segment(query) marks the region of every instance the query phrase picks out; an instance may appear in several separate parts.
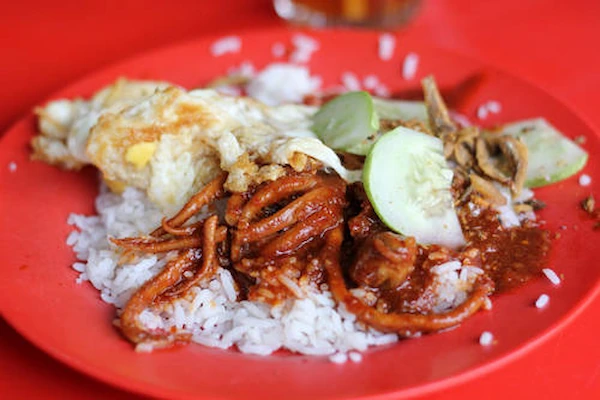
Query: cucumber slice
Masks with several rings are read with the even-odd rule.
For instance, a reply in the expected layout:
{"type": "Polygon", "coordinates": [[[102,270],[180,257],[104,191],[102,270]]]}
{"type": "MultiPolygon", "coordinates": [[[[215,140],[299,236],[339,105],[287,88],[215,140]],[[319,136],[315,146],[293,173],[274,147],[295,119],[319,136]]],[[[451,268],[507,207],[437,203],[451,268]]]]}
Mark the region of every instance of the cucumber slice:
{"type": "Polygon", "coordinates": [[[367,157],[363,172],[363,181],[366,193],[380,219],[392,230],[408,236],[414,236],[420,244],[436,244],[456,248],[464,245],[465,241],[457,215],[453,205],[453,200],[450,188],[454,172],[449,168],[443,155],[443,145],[440,139],[403,127],[399,127],[379,137],[367,157]]]}
{"type": "Polygon", "coordinates": [[[419,101],[392,100],[374,97],[363,91],[344,93],[324,105],[313,117],[312,129],[325,144],[334,149],[341,150],[360,155],[366,155],[374,143],[383,132],[379,132],[379,119],[419,120],[428,124],[428,116],[425,104],[419,101]]]}
{"type": "Polygon", "coordinates": [[[405,120],[412,120],[414,119],[428,123],[428,114],[424,102],[420,101],[394,100],[373,97],[373,103],[376,111],[380,119],[389,119],[394,120],[398,119],[405,120]]]}
{"type": "MultiPolygon", "coordinates": [[[[424,102],[416,101],[394,100],[372,97],[373,104],[379,119],[402,120],[406,121],[411,120],[418,120],[423,122],[427,125],[429,124],[427,111],[424,102]]],[[[344,149],[344,150],[351,153],[361,155],[367,155],[371,147],[384,132],[380,131],[355,144],[344,149]]]]}
{"type": "Polygon", "coordinates": [[[323,105],[320,109],[313,117],[313,122],[312,129],[323,142],[328,146],[337,150],[343,150],[361,143],[377,132],[379,128],[379,120],[377,115],[374,110],[373,101],[369,93],[362,91],[346,93],[337,97],[323,105]]]}
{"type": "Polygon", "coordinates": [[[380,137],[381,133],[377,132],[372,135],[356,144],[347,147],[342,150],[346,151],[346,152],[363,156],[366,156],[373,145],[377,140],[380,137]]]}
{"type": "Polygon", "coordinates": [[[504,125],[502,132],[521,138],[528,148],[528,165],[525,186],[532,188],[544,186],[567,178],[579,172],[586,164],[588,157],[587,152],[562,134],[543,118],[537,118],[504,125]]]}

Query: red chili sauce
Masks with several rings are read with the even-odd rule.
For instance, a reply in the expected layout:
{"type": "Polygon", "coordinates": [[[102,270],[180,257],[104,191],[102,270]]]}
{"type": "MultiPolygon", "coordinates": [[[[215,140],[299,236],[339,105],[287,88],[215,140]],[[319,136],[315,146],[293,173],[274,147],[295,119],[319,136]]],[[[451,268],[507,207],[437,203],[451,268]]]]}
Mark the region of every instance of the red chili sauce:
{"type": "Polygon", "coordinates": [[[523,226],[506,229],[502,227],[496,212],[488,209],[482,211],[478,216],[474,216],[470,213],[464,213],[460,216],[463,222],[465,238],[468,243],[468,248],[472,247],[480,250],[482,259],[482,267],[489,277],[495,282],[495,292],[503,292],[521,286],[532,278],[540,275],[541,271],[546,265],[550,249],[550,237],[549,232],[541,229],[530,222],[525,222],[523,226]]]}

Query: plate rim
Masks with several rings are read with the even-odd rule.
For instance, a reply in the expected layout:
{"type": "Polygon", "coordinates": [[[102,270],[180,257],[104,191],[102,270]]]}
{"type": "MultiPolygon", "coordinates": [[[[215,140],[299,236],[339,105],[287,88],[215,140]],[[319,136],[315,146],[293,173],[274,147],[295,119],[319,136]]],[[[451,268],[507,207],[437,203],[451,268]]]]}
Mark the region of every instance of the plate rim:
{"type": "MultiPolygon", "coordinates": [[[[573,322],[589,305],[600,297],[600,278],[561,318],[556,320],[537,335],[519,344],[512,350],[474,367],[470,367],[456,374],[433,381],[378,394],[369,394],[357,397],[361,399],[376,399],[391,396],[407,397],[430,394],[451,387],[459,385],[490,373],[520,358],[547,341],[573,322]]],[[[95,80],[111,71],[150,56],[203,43],[208,43],[226,36],[234,35],[243,39],[249,36],[271,35],[275,38],[285,35],[303,34],[330,35],[337,33],[350,36],[379,35],[380,31],[366,29],[358,31],[344,28],[321,28],[317,29],[283,26],[267,28],[248,28],[233,32],[224,32],[195,37],[136,52],[125,57],[105,64],[84,74],[40,99],[36,104],[44,104],[66,92],[91,80],[95,80]]],[[[10,319],[2,312],[6,322],[20,335],[36,347],[64,365],[97,381],[130,393],[145,395],[177,396],[191,399],[208,398],[205,394],[191,395],[155,385],[151,391],[145,390],[144,385],[134,380],[124,383],[121,375],[95,367],[90,367],[80,360],[73,358],[38,339],[10,319]]],[[[417,39],[415,40],[433,50],[438,49],[448,54],[472,61],[483,67],[507,77],[541,93],[563,107],[599,138],[600,129],[569,102],[558,97],[539,84],[477,58],[455,50],[417,39]]],[[[0,146],[4,145],[13,131],[19,130],[21,125],[27,124],[34,115],[31,110],[22,115],[5,130],[0,138],[0,146]]],[[[401,31],[395,36],[402,37],[401,31]]]]}

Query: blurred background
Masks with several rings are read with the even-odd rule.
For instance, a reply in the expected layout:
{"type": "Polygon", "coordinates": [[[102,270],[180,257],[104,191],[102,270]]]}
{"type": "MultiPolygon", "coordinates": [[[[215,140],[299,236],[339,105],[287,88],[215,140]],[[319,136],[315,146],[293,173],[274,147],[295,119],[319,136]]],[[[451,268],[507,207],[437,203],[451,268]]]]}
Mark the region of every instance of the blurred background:
{"type": "MultiPolygon", "coordinates": [[[[5,90],[0,99],[0,132],[4,130],[21,115],[54,91],[92,71],[137,53],[208,34],[228,33],[287,25],[285,21],[277,17],[271,0],[180,0],[149,2],[141,0],[73,1],[50,2],[26,0],[3,4],[0,28],[0,48],[3,52],[0,67],[0,86],[5,90]]],[[[420,7],[411,20],[397,29],[401,35],[419,36],[436,45],[482,59],[496,66],[533,81],[577,106],[581,111],[592,113],[594,109],[582,94],[600,92],[600,54],[595,50],[594,41],[600,37],[600,0],[555,1],[533,0],[476,1],[472,0],[422,0],[420,7]]],[[[320,0],[327,3],[336,0],[320,0]]]]}

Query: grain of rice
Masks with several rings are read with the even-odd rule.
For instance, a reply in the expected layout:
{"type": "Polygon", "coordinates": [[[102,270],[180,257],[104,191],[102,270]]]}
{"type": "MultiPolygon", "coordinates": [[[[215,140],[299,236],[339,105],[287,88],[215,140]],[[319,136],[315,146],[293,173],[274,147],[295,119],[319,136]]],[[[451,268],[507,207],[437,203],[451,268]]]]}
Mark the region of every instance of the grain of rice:
{"type": "Polygon", "coordinates": [[[390,96],[390,92],[388,88],[383,84],[381,83],[379,83],[374,89],[373,91],[376,96],[383,97],[388,97],[390,96]]]}
{"type": "Polygon", "coordinates": [[[398,340],[398,335],[396,335],[392,333],[387,333],[389,334],[377,336],[371,339],[370,342],[371,343],[377,346],[380,346],[386,344],[396,343],[398,340]]]}
{"type": "Polygon", "coordinates": [[[357,74],[355,74],[351,72],[344,72],[341,76],[341,81],[346,90],[351,91],[357,91],[361,90],[361,85],[360,81],[356,75],[357,74]]]}
{"type": "Polygon", "coordinates": [[[247,78],[253,78],[256,74],[256,69],[252,62],[245,60],[238,66],[231,67],[228,71],[228,75],[233,76],[239,76],[247,78]]]}
{"type": "Polygon", "coordinates": [[[437,275],[442,275],[451,272],[458,271],[461,267],[461,263],[458,261],[450,261],[439,265],[437,265],[431,268],[431,272],[432,272],[437,275]]]}
{"type": "Polygon", "coordinates": [[[357,363],[361,362],[363,358],[362,354],[352,351],[354,352],[349,352],[348,355],[349,358],[352,362],[357,363]]]}
{"type": "Polygon", "coordinates": [[[309,36],[302,34],[297,34],[292,37],[291,41],[294,45],[299,48],[309,49],[310,50],[315,51],[319,49],[319,42],[313,38],[309,36]]]}
{"type": "Polygon", "coordinates": [[[549,302],[550,299],[548,295],[547,294],[543,294],[539,296],[535,303],[535,306],[539,309],[546,307],[549,302]]]}
{"type": "Polygon", "coordinates": [[[490,113],[497,114],[501,111],[501,105],[498,101],[492,100],[490,100],[480,105],[477,109],[477,115],[478,119],[482,120],[487,118],[490,113]]]}
{"type": "Polygon", "coordinates": [[[493,100],[487,102],[487,106],[488,110],[492,113],[497,114],[501,111],[501,104],[497,101],[493,100]]]}
{"type": "Polygon", "coordinates": [[[79,262],[75,262],[72,266],[73,269],[78,272],[84,272],[86,264],[84,263],[79,262]]]}
{"type": "Polygon", "coordinates": [[[313,53],[319,49],[319,43],[314,39],[306,35],[301,34],[297,34],[292,37],[291,41],[294,46],[294,50],[290,56],[290,61],[293,63],[299,63],[303,64],[308,63],[311,59],[313,53]]]}
{"type": "Polygon", "coordinates": [[[388,61],[393,57],[396,44],[396,39],[393,35],[388,33],[385,33],[379,36],[378,47],[378,54],[380,59],[384,61],[388,61]]]}
{"type": "Polygon", "coordinates": [[[484,303],[484,309],[489,311],[490,310],[493,308],[493,304],[490,298],[488,297],[486,297],[484,303]]]}
{"type": "Polygon", "coordinates": [[[226,296],[229,301],[235,301],[237,297],[237,293],[234,284],[233,278],[230,272],[226,270],[222,269],[219,272],[221,283],[226,296]]]}
{"type": "Polygon", "coordinates": [[[481,208],[477,205],[475,203],[469,202],[467,205],[472,216],[476,217],[480,215],[481,213],[481,208]]]}
{"type": "Polygon", "coordinates": [[[417,72],[419,60],[419,56],[416,53],[412,52],[408,53],[404,59],[402,69],[402,76],[404,80],[411,80],[415,78],[417,72]]]}
{"type": "Polygon", "coordinates": [[[286,276],[282,274],[278,276],[278,280],[289,290],[297,297],[300,298],[304,297],[304,294],[302,290],[293,280],[286,276]]]}
{"type": "Polygon", "coordinates": [[[377,76],[373,75],[367,75],[367,76],[363,78],[363,82],[362,82],[365,89],[369,90],[373,90],[374,89],[380,84],[379,79],[377,76]]]}
{"type": "Polygon", "coordinates": [[[79,236],[79,232],[75,231],[72,231],[68,236],[66,240],[66,244],[69,246],[73,246],[77,241],[79,236]]]}
{"type": "Polygon", "coordinates": [[[463,114],[456,112],[450,111],[450,115],[453,120],[463,127],[467,127],[472,126],[472,124],[468,117],[463,114]]]}
{"type": "Polygon", "coordinates": [[[214,280],[209,283],[209,289],[214,291],[218,291],[219,290],[221,286],[218,281],[214,280]]]}
{"type": "Polygon", "coordinates": [[[16,162],[12,161],[14,162],[9,162],[8,167],[9,172],[13,173],[14,172],[17,170],[17,166],[16,162]]]}
{"type": "Polygon", "coordinates": [[[330,361],[337,364],[341,364],[346,363],[348,359],[348,355],[345,353],[340,353],[342,352],[331,355],[329,358],[330,361]]]}
{"type": "Polygon", "coordinates": [[[482,105],[477,108],[477,118],[481,120],[486,119],[488,115],[488,111],[487,107],[484,106],[486,105],[482,105]]]}
{"type": "Polygon", "coordinates": [[[247,86],[247,91],[250,96],[259,100],[268,105],[273,105],[285,103],[300,103],[306,95],[316,92],[322,83],[319,77],[311,76],[308,68],[291,64],[283,63],[273,63],[268,66],[258,74],[255,78],[251,80],[247,86]]]}
{"type": "Polygon", "coordinates": [[[481,335],[479,339],[479,344],[482,346],[490,346],[493,342],[494,338],[492,333],[488,331],[484,331],[481,335]]]}
{"type": "Polygon", "coordinates": [[[277,58],[280,58],[284,56],[286,52],[286,48],[284,44],[280,42],[277,42],[273,44],[271,51],[273,56],[277,58]]]}
{"type": "Polygon", "coordinates": [[[582,186],[588,186],[591,184],[592,180],[590,176],[586,174],[582,174],[579,178],[579,185],[582,186]]]}
{"type": "Polygon", "coordinates": [[[544,274],[553,285],[559,285],[561,282],[561,280],[554,270],[553,270],[549,268],[544,268],[542,271],[544,274]]]}
{"type": "Polygon", "coordinates": [[[218,57],[228,53],[236,53],[241,50],[242,42],[239,36],[226,36],[215,41],[211,46],[210,51],[213,56],[218,57]]]}

